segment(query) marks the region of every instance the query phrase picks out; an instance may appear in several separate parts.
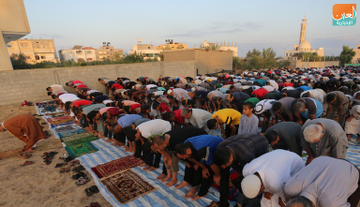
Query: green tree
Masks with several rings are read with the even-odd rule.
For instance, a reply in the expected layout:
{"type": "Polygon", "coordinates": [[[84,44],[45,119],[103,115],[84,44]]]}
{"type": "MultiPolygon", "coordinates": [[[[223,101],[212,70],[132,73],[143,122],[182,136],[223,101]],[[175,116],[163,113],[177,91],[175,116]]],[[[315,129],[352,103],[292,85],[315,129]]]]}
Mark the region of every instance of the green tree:
{"type": "Polygon", "coordinates": [[[12,66],[14,70],[21,69],[27,69],[32,68],[29,66],[31,65],[26,62],[26,57],[24,55],[20,54],[19,55],[17,54],[13,54],[13,56],[12,54],[10,58],[12,65],[12,66]]]}
{"type": "Polygon", "coordinates": [[[143,63],[144,61],[144,55],[142,53],[138,53],[134,52],[133,54],[126,54],[125,57],[124,57],[122,62],[125,63],[143,63]]]}
{"type": "Polygon", "coordinates": [[[118,62],[120,62],[122,58],[121,54],[119,52],[115,52],[113,55],[112,60],[118,62]]]}
{"type": "Polygon", "coordinates": [[[352,49],[348,47],[350,46],[345,46],[344,44],[342,52],[340,53],[339,62],[340,60],[340,65],[344,66],[347,63],[351,63],[351,62],[353,58],[356,54],[356,52],[352,49]]]}

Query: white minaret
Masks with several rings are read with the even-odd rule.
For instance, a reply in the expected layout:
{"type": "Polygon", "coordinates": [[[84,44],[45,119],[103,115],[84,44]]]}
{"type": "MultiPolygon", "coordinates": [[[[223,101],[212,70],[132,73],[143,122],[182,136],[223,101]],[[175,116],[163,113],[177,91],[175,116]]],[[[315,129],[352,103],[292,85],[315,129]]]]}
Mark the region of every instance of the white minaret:
{"type": "Polygon", "coordinates": [[[307,24],[306,13],[303,20],[302,18],[301,28],[300,35],[299,44],[305,40],[306,30],[307,24]]]}
{"type": "Polygon", "coordinates": [[[141,45],[141,38],[138,38],[138,44],[141,45]]]}

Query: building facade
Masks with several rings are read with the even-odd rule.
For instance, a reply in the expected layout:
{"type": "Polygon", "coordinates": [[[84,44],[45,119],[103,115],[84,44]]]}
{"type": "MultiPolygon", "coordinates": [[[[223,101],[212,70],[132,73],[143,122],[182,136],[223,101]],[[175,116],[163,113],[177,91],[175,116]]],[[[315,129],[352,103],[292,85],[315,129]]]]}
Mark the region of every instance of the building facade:
{"type": "Polygon", "coordinates": [[[14,41],[30,33],[30,28],[27,17],[23,0],[0,0],[0,71],[5,70],[13,70],[11,63],[8,51],[8,46],[9,42],[14,41]]]}
{"type": "Polygon", "coordinates": [[[60,61],[67,61],[72,60],[76,62],[89,62],[96,61],[97,59],[96,55],[96,51],[94,48],[90,47],[84,47],[77,45],[76,45],[71,49],[63,50],[59,50],[60,61]]]}
{"type": "Polygon", "coordinates": [[[144,60],[151,59],[155,59],[160,60],[159,53],[160,55],[161,50],[157,49],[154,49],[154,45],[150,44],[142,44],[141,42],[141,38],[138,38],[138,43],[137,45],[133,45],[133,49],[129,51],[129,54],[135,54],[133,53],[142,54],[144,55],[144,60]]]}
{"type": "Polygon", "coordinates": [[[7,49],[10,57],[14,54],[18,54],[17,55],[21,54],[25,56],[26,58],[26,62],[30,64],[34,64],[45,61],[50,62],[57,62],[58,58],[56,53],[55,44],[53,39],[28,39],[24,38],[26,39],[21,39],[7,43],[7,49]]]}
{"type": "Polygon", "coordinates": [[[96,49],[96,60],[101,61],[107,60],[107,59],[115,61],[117,61],[124,57],[123,49],[116,49],[112,46],[110,46],[110,43],[106,43],[104,42],[103,46],[98,49],[96,49]]]}
{"type": "Polygon", "coordinates": [[[298,59],[293,55],[300,53],[317,53],[318,56],[323,57],[324,55],[324,48],[322,48],[312,49],[310,44],[306,39],[305,41],[307,23],[306,14],[303,20],[302,18],[301,28],[300,33],[299,44],[294,44],[294,49],[292,50],[285,50],[284,59],[287,60],[294,60],[298,59]]]}
{"type": "Polygon", "coordinates": [[[353,49],[356,53],[352,60],[352,64],[355,64],[360,63],[360,44],[354,49],[353,49]]]}
{"type": "Polygon", "coordinates": [[[185,49],[189,48],[187,46],[187,44],[182,44],[179,42],[170,42],[172,43],[162,44],[160,45],[155,47],[156,50],[172,50],[185,49]]]}
{"type": "Polygon", "coordinates": [[[228,42],[228,44],[226,44],[226,42],[218,44],[219,43],[210,43],[205,40],[201,45],[201,48],[215,47],[216,50],[228,51],[232,51],[233,52],[233,56],[236,57],[238,56],[238,48],[236,44],[228,42]]]}

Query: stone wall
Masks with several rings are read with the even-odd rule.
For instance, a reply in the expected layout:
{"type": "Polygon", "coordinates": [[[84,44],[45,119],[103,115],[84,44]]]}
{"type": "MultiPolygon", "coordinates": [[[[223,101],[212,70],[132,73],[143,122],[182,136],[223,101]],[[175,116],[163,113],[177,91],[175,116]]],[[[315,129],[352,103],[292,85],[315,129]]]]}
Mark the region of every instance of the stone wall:
{"type": "Polygon", "coordinates": [[[184,76],[195,77],[196,73],[195,61],[182,61],[178,62],[157,62],[133,64],[106,65],[64,68],[38,69],[22,70],[4,71],[0,71],[0,106],[11,104],[20,104],[24,100],[34,102],[46,100],[50,100],[52,98],[48,96],[45,88],[53,84],[62,84],[67,91],[74,92],[70,87],[65,87],[65,83],[70,80],[81,80],[89,87],[104,92],[104,86],[98,82],[98,78],[103,77],[107,77],[114,80],[118,77],[126,77],[132,80],[134,80],[139,77],[149,77],[155,80],[161,75],[164,77],[168,76],[175,77],[182,75],[184,76]]]}

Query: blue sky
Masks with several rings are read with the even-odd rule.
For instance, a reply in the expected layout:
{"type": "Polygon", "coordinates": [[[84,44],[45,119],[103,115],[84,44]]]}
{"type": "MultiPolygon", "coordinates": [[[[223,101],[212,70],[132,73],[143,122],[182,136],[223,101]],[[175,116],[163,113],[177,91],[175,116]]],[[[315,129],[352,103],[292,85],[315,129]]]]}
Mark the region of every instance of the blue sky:
{"type": "Polygon", "coordinates": [[[360,17],[355,26],[332,26],[332,5],[339,3],[356,3],[355,1],[329,0],[313,1],[307,0],[299,1],[237,0],[207,1],[203,0],[163,1],[146,1],[134,0],[130,1],[116,0],[64,0],[60,1],[40,0],[24,0],[26,10],[31,30],[30,34],[25,38],[54,38],[57,50],[62,49],[68,49],[76,45],[91,46],[98,49],[104,41],[109,42],[116,48],[122,48],[127,53],[137,42],[137,38],[141,38],[143,44],[151,44],[158,45],[165,43],[165,39],[172,38],[176,42],[186,43],[190,47],[199,46],[205,39],[209,42],[237,42],[239,57],[244,57],[247,51],[255,48],[259,49],[271,47],[276,51],[278,56],[284,56],[284,49],[293,49],[293,45],[298,43],[300,34],[300,25],[305,13],[308,20],[306,38],[310,43],[313,49],[323,47],[326,55],[339,55],[344,44],[354,48],[360,43],[360,17]]]}

